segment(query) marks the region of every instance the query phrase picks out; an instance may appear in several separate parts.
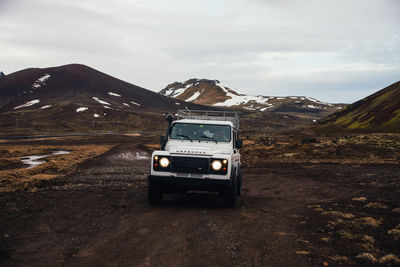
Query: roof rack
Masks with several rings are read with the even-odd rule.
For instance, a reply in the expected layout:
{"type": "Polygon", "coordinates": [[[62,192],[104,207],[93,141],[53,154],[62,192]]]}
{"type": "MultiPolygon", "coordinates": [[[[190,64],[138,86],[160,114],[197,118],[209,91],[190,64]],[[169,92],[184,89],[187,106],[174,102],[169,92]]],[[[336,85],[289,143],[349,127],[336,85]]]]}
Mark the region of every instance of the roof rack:
{"type": "Polygon", "coordinates": [[[206,120],[227,121],[231,121],[236,129],[239,130],[239,126],[240,122],[238,113],[237,112],[229,111],[222,111],[200,110],[191,110],[188,109],[184,110],[178,110],[177,118],[180,119],[189,119],[206,120]]]}

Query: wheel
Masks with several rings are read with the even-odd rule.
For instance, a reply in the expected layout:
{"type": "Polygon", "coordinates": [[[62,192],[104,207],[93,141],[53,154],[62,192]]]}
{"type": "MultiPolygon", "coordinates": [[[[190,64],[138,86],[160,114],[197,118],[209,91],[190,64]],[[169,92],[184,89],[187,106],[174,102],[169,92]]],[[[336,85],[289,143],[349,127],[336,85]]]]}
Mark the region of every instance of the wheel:
{"type": "Polygon", "coordinates": [[[237,182],[238,183],[237,190],[237,196],[240,196],[241,195],[242,183],[242,174],[240,168],[239,170],[237,182]]]}
{"type": "Polygon", "coordinates": [[[150,181],[148,181],[148,200],[151,205],[157,205],[161,203],[162,201],[162,196],[163,192],[160,184],[156,182],[150,181]]]}
{"type": "Polygon", "coordinates": [[[236,202],[238,187],[237,179],[236,175],[235,175],[232,181],[232,185],[230,186],[226,186],[223,191],[222,196],[224,206],[229,207],[234,207],[236,202]]]}

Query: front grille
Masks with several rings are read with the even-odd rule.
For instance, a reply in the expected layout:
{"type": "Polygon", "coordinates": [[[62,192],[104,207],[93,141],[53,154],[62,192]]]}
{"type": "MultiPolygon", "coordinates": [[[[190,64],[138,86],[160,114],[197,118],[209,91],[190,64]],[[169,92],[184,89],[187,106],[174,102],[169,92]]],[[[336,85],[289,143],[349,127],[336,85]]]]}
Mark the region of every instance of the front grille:
{"type": "Polygon", "coordinates": [[[208,174],[209,172],[209,158],[205,158],[185,157],[172,157],[171,162],[171,171],[174,172],[187,173],[191,173],[208,174]]]}

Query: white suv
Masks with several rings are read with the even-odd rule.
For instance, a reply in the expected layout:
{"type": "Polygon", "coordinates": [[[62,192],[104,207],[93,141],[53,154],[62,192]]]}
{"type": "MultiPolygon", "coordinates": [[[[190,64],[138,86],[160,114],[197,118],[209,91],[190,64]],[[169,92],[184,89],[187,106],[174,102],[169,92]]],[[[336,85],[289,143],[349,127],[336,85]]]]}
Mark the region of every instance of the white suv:
{"type": "Polygon", "coordinates": [[[223,203],[228,206],[235,206],[236,196],[240,195],[242,182],[240,157],[239,150],[242,146],[242,140],[238,138],[239,124],[239,117],[236,112],[179,110],[176,121],[172,115],[167,115],[168,125],[166,135],[161,137],[161,149],[152,153],[150,173],[148,177],[148,199],[150,204],[160,204],[163,193],[171,193],[184,192],[191,190],[216,191],[222,195],[223,203]]]}

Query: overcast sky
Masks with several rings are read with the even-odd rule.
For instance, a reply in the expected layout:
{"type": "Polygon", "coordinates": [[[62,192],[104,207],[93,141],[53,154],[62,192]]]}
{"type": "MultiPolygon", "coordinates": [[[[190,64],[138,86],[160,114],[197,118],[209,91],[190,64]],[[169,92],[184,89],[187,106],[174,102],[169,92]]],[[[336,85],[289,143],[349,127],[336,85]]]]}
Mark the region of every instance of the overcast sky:
{"type": "Polygon", "coordinates": [[[0,67],[6,74],[29,67],[47,67],[75,63],[81,63],[129,82],[157,92],[173,81],[184,81],[190,78],[218,79],[225,84],[244,93],[266,95],[305,95],[329,102],[353,102],[400,80],[400,0],[336,0],[332,1],[308,0],[205,0],[198,1],[178,0],[59,0],[0,0],[0,67]]]}

